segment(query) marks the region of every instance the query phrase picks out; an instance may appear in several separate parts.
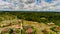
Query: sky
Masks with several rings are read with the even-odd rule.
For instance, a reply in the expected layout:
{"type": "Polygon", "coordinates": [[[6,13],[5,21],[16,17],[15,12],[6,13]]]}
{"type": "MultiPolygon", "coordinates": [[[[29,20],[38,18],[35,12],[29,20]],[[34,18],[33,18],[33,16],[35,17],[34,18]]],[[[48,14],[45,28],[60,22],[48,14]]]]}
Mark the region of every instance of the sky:
{"type": "Polygon", "coordinates": [[[0,10],[5,11],[60,11],[60,0],[0,0],[0,10]]]}

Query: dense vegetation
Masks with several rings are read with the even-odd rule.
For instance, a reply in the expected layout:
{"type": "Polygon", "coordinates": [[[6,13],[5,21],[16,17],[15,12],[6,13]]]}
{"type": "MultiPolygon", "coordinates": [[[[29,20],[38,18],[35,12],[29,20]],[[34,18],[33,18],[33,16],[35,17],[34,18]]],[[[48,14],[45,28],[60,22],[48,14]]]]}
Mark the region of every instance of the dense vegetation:
{"type": "Polygon", "coordinates": [[[27,33],[34,34],[40,34],[42,31],[43,34],[47,33],[45,34],[55,34],[60,33],[60,26],[59,28],[60,24],[60,13],[56,12],[0,12],[0,24],[1,34],[6,34],[4,33],[9,34],[17,34],[15,33],[20,34],[22,31],[22,34],[29,34],[27,33]],[[22,19],[23,19],[23,27],[22,25],[23,29],[21,30],[20,28],[21,24],[22,23],[18,21],[22,19]],[[33,23],[33,21],[34,21],[34,22],[33,23]],[[51,25],[51,23],[52,23],[52,24],[51,25]],[[13,26],[14,26],[14,27],[13,28],[13,26]],[[58,27],[57,28],[57,26],[58,26],[58,27]]]}
{"type": "Polygon", "coordinates": [[[46,23],[54,22],[55,24],[60,26],[60,13],[56,12],[0,12],[0,16],[2,14],[11,14],[16,15],[19,19],[23,19],[31,21],[35,21],[41,23],[41,22],[46,23]]]}
{"type": "Polygon", "coordinates": [[[16,15],[19,19],[23,19],[31,21],[35,21],[41,23],[41,22],[46,23],[54,22],[55,24],[60,26],[60,13],[56,12],[7,12],[14,15],[16,15]]]}

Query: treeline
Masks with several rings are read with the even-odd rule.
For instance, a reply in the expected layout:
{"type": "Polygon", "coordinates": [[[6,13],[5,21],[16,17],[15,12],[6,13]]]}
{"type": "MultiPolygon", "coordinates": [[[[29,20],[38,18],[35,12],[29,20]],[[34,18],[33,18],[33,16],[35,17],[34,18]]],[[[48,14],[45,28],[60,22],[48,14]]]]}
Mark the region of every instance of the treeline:
{"type": "Polygon", "coordinates": [[[14,15],[18,17],[18,19],[24,19],[30,21],[35,21],[40,23],[44,22],[42,23],[48,23],[53,22],[57,25],[60,25],[60,13],[56,12],[0,12],[0,14],[5,14],[6,13],[14,15]]]}

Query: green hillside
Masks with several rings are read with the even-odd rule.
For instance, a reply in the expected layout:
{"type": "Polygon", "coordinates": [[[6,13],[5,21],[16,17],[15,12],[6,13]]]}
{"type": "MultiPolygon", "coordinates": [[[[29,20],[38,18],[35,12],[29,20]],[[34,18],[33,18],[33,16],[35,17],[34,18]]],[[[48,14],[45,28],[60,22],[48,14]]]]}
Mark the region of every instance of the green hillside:
{"type": "Polygon", "coordinates": [[[56,12],[0,12],[0,34],[59,34],[60,32],[60,13],[56,12]],[[21,25],[22,22],[22,27],[21,25]]]}

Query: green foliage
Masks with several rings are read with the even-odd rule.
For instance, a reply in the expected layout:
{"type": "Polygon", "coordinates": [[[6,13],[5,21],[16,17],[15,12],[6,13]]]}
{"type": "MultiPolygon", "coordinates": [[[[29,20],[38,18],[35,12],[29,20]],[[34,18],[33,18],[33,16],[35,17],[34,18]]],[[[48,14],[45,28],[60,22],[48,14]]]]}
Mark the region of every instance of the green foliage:
{"type": "Polygon", "coordinates": [[[13,33],[13,29],[10,29],[9,34],[13,33]]]}
{"type": "Polygon", "coordinates": [[[57,32],[56,27],[53,27],[49,29],[53,30],[51,31],[57,32]]]}
{"type": "MultiPolygon", "coordinates": [[[[1,15],[6,15],[4,16],[8,15],[13,15],[17,16],[18,19],[24,19],[29,21],[33,21],[41,23],[41,22],[45,23],[54,22],[55,24],[60,26],[60,13],[55,12],[57,13],[53,12],[0,12],[1,15]],[[41,19],[43,17],[46,19],[41,19]]],[[[13,19],[16,17],[12,18],[13,19]]],[[[12,17],[13,17],[14,16],[12,16],[12,17]]],[[[6,18],[6,19],[7,19],[8,18],[6,18]]],[[[11,18],[10,17],[10,19],[11,19],[11,18]]],[[[4,18],[5,18],[5,17],[4,17],[4,18]]]]}
{"type": "Polygon", "coordinates": [[[60,13],[48,12],[13,12],[15,13],[11,12],[10,13],[14,15],[15,15],[20,19],[25,19],[26,20],[40,22],[38,23],[42,22],[46,23],[53,22],[57,25],[59,25],[60,27],[60,22],[59,24],[60,21],[60,13]],[[47,18],[45,19],[41,19],[42,17],[47,18]],[[58,24],[57,24],[57,23],[58,23],[58,24]]]}

